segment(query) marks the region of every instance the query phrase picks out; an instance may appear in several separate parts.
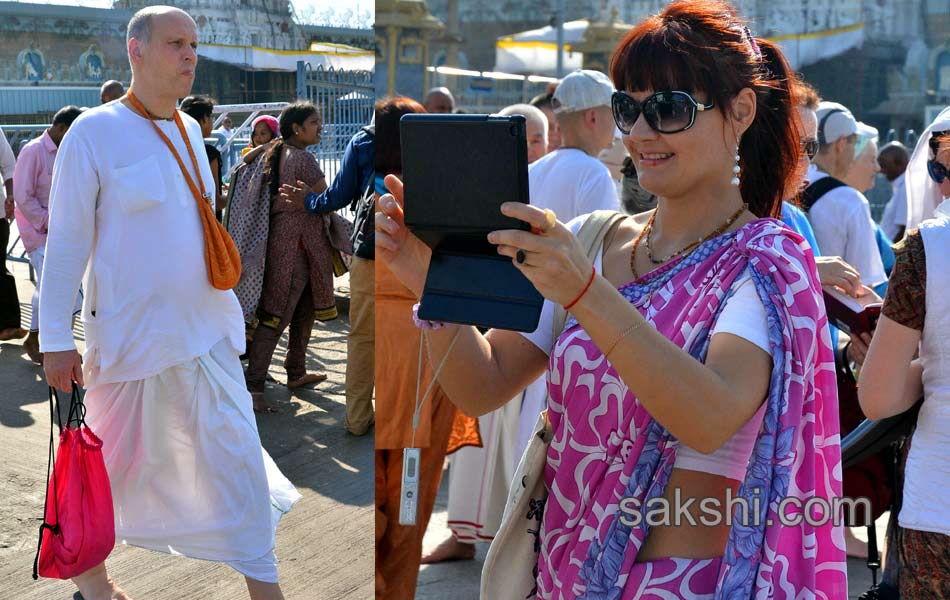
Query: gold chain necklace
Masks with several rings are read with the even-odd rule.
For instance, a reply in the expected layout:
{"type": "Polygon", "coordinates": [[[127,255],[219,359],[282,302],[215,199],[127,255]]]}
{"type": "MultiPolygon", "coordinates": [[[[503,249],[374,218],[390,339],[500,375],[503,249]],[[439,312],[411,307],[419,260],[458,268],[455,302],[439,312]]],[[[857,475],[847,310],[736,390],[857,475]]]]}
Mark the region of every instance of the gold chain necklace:
{"type": "Polygon", "coordinates": [[[641,279],[635,264],[636,253],[642,240],[646,236],[646,243],[649,260],[655,265],[662,264],[692,251],[705,242],[722,234],[748,209],[748,204],[744,203],[741,208],[733,214],[715,230],[702,238],[689,244],[685,247],[663,259],[655,259],[652,252],[651,243],[651,235],[657,211],[655,208],[648,222],[635,241],[631,253],[630,266],[635,281],[641,279]]]}

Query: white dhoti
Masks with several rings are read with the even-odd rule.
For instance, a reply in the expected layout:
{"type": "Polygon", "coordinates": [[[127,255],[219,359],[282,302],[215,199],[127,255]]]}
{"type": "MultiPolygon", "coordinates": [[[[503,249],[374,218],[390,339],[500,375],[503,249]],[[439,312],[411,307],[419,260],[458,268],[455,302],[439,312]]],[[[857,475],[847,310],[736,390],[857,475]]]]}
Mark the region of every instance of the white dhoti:
{"type": "Polygon", "coordinates": [[[280,519],[301,496],[262,447],[237,352],[226,338],[215,345],[209,353],[139,381],[95,384],[96,356],[87,356],[88,381],[92,382],[85,396],[87,423],[101,440],[104,459],[111,481],[118,542],[163,552],[226,563],[248,577],[265,582],[277,582],[277,563],[274,552],[276,527],[280,519]]]}
{"type": "Polygon", "coordinates": [[[479,428],[483,443],[483,448],[463,447],[450,457],[448,508],[448,525],[458,540],[467,543],[492,540],[500,526],[515,465],[514,450],[520,406],[519,397],[500,408],[479,417],[479,428]]]}

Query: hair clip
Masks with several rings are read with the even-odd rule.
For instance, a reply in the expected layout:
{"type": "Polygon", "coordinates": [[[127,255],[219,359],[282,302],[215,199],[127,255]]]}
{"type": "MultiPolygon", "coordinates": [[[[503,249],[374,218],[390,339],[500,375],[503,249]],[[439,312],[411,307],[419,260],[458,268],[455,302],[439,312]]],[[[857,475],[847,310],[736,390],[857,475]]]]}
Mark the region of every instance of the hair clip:
{"type": "Polygon", "coordinates": [[[759,46],[751,32],[748,26],[743,26],[742,28],[753,51],[760,63],[764,62],[763,54],[759,46]]]}

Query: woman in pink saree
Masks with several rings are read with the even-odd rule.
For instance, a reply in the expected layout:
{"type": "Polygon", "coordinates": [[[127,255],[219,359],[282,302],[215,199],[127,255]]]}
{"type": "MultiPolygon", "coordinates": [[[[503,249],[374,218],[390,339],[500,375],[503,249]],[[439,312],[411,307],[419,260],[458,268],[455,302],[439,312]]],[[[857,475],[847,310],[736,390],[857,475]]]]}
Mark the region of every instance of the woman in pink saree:
{"type": "MultiPolygon", "coordinates": [[[[534,598],[608,600],[678,598],[847,598],[844,541],[834,500],[841,495],[840,449],[833,359],[814,258],[804,239],[777,222],[784,190],[803,151],[796,127],[795,94],[788,65],[776,47],[753,36],[729,6],[715,1],[676,1],[629,32],[612,58],[613,115],[645,189],[658,196],[658,209],[621,220],[608,234],[593,265],[575,237],[584,217],[564,225],[536,207],[508,203],[501,212],[532,224],[533,231],[495,231],[488,237],[546,297],[541,326],[531,335],[451,325],[427,332],[431,360],[438,365],[452,345],[438,380],[448,397],[469,415],[492,411],[547,369],[550,398],[548,412],[553,435],[544,476],[549,498],[534,513],[539,522],[534,598]],[[552,306],[561,304],[571,313],[560,336],[550,340],[552,306]]],[[[391,176],[377,216],[377,255],[414,293],[421,294],[429,257],[428,249],[404,227],[401,182],[391,176]]],[[[584,118],[598,119],[597,108],[584,118]]]]}

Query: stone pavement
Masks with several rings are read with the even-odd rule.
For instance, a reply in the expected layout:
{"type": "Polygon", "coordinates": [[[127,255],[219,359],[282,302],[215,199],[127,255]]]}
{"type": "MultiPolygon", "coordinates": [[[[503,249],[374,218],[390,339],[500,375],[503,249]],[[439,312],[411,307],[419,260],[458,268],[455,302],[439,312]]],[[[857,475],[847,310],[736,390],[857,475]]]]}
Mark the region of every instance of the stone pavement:
{"type": "MultiPolygon", "coordinates": [[[[487,551],[488,543],[479,543],[477,548],[475,560],[436,564],[422,566],[419,573],[416,600],[478,600],[481,570],[487,551]]],[[[449,535],[450,531],[447,526],[447,505],[448,471],[445,471],[442,480],[434,511],[424,539],[424,552],[431,550],[449,535]]],[[[871,586],[871,575],[864,561],[852,558],[848,560],[848,600],[855,600],[871,586]]],[[[879,545],[883,541],[888,514],[886,513],[876,523],[878,532],[877,537],[879,545]]],[[[855,532],[858,537],[866,542],[866,535],[861,532],[855,532]]]]}
{"type": "MultiPolygon", "coordinates": [[[[285,475],[295,484],[304,497],[282,521],[278,530],[276,552],[279,559],[281,583],[287,600],[368,600],[373,595],[373,435],[355,438],[343,431],[347,321],[345,317],[332,322],[315,325],[307,362],[311,370],[324,370],[330,378],[312,390],[287,390],[282,363],[286,349],[286,333],[272,363],[271,374],[279,383],[270,383],[266,398],[278,406],[280,413],[256,415],[262,442],[285,475]]],[[[66,600],[74,598],[74,585],[53,580],[32,581],[31,573],[43,503],[49,432],[49,410],[42,368],[29,362],[19,342],[0,342],[0,499],[0,600],[66,600]]],[[[119,545],[107,563],[111,575],[137,600],[239,600],[247,597],[243,577],[226,566],[162,554],[119,545]]],[[[28,327],[32,289],[26,265],[8,263],[16,276],[25,322],[28,327]]],[[[337,286],[346,286],[346,278],[340,278],[337,286]]],[[[76,335],[82,340],[81,324],[76,335]]]]}

